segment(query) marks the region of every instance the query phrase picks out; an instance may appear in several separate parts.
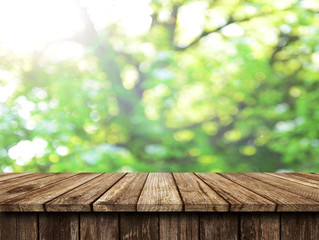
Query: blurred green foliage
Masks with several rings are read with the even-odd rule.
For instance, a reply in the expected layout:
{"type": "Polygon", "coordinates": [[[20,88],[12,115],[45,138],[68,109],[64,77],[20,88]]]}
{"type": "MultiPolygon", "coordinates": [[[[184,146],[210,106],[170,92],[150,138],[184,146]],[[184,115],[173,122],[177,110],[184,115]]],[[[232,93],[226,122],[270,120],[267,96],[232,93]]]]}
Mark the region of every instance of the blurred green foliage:
{"type": "Polygon", "coordinates": [[[83,21],[83,29],[72,38],[52,43],[43,50],[25,54],[17,54],[0,45],[0,166],[3,171],[73,172],[78,171],[198,171],[202,172],[219,171],[276,171],[282,169],[297,171],[319,171],[319,7],[316,1],[283,0],[279,1],[252,0],[248,1],[230,0],[204,1],[154,0],[149,2],[151,23],[144,33],[131,36],[116,22],[110,23],[103,29],[96,30],[95,23],[86,8],[79,6],[83,21]],[[52,46],[59,48],[60,44],[83,49],[83,55],[69,58],[54,58],[51,52],[52,46]],[[197,4],[202,9],[200,13],[191,12],[198,8],[197,4]],[[193,21],[199,25],[189,25],[193,21]]]}

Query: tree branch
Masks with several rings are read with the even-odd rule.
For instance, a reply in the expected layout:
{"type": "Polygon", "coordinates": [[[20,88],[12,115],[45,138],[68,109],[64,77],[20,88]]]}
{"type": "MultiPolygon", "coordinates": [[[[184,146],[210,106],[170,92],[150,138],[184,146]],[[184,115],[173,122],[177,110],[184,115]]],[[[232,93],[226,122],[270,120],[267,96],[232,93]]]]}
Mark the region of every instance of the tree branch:
{"type": "Polygon", "coordinates": [[[292,35],[285,34],[281,32],[279,36],[279,40],[277,45],[274,48],[274,50],[269,60],[269,64],[272,65],[274,64],[276,60],[276,56],[283,48],[287,46],[291,43],[298,40],[300,36],[292,35]]]}
{"type": "Polygon", "coordinates": [[[168,26],[170,30],[170,40],[172,44],[174,43],[174,39],[176,26],[177,20],[178,11],[181,6],[180,4],[174,4],[173,7],[172,14],[170,20],[170,24],[169,22],[168,26]]]}
{"type": "Polygon", "coordinates": [[[175,43],[174,49],[178,51],[182,51],[187,49],[192,46],[196,44],[204,37],[205,37],[210,34],[215,32],[219,32],[221,30],[225,27],[233,23],[238,23],[248,21],[254,18],[259,17],[270,14],[268,13],[264,13],[250,17],[245,18],[237,20],[236,21],[231,14],[227,22],[223,25],[214,29],[210,30],[206,30],[204,31],[194,39],[191,43],[186,46],[182,47],[176,46],[176,44],[175,43]]]}

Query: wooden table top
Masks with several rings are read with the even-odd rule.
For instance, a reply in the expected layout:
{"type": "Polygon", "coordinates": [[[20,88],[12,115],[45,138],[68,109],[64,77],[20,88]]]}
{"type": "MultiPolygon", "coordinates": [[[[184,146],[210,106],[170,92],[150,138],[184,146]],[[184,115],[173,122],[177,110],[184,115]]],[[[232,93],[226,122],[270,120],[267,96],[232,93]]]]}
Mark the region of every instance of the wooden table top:
{"type": "Polygon", "coordinates": [[[166,212],[170,211],[177,212],[228,212],[272,212],[319,211],[319,173],[0,173],[0,211],[18,212],[22,211],[51,212],[85,212],[89,211],[108,212],[132,211],[147,212],[166,212]]]}

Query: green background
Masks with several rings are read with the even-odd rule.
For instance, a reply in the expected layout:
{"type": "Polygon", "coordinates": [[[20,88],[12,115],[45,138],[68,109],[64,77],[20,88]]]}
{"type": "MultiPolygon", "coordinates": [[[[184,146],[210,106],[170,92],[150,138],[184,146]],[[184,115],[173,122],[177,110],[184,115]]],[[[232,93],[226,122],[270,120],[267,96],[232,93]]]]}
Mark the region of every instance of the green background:
{"type": "Polygon", "coordinates": [[[116,22],[110,23],[103,29],[96,30],[93,19],[84,7],[79,6],[83,21],[83,28],[71,39],[61,40],[81,47],[84,51],[80,57],[54,60],[46,49],[19,55],[0,44],[0,165],[2,171],[70,172],[87,171],[99,172],[110,171],[198,171],[202,172],[221,171],[225,172],[266,171],[319,171],[319,6],[301,1],[230,1],[224,0],[201,2],[203,6],[202,14],[193,14],[192,10],[198,1],[165,1],[149,1],[151,23],[147,31],[137,36],[131,36],[116,22]],[[200,26],[189,34],[182,20],[186,18],[202,19],[200,26]],[[13,90],[8,94],[9,88],[13,84],[13,90]]]}

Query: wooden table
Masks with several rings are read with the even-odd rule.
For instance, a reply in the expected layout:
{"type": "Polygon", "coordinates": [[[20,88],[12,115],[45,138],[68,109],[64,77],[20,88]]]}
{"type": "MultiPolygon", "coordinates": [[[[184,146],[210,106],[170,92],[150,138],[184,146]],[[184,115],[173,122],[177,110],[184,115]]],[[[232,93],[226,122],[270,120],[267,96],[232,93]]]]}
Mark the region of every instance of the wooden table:
{"type": "Polygon", "coordinates": [[[273,239],[319,239],[319,173],[314,173],[0,173],[0,239],[160,239],[273,239]]]}

